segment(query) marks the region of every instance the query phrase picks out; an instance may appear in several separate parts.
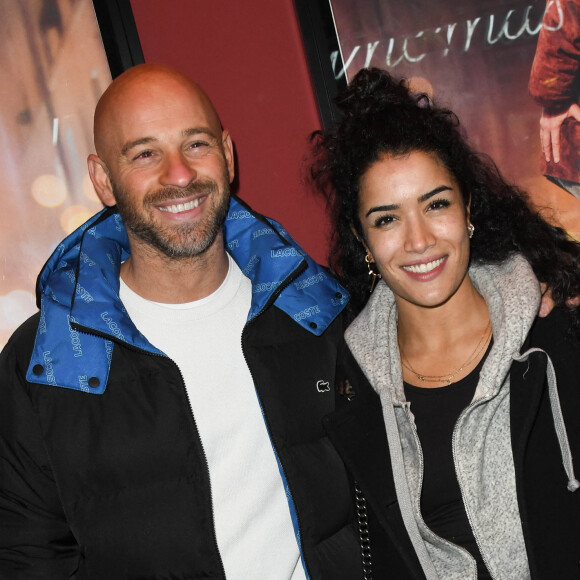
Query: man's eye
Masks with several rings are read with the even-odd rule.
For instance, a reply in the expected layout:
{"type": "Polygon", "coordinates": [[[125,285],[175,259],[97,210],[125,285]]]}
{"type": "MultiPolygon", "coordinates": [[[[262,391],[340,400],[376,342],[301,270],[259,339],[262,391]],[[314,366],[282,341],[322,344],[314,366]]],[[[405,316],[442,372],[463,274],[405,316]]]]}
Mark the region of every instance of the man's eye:
{"type": "Polygon", "coordinates": [[[208,145],[208,143],[203,141],[197,141],[190,144],[190,149],[199,149],[203,147],[207,147],[208,145]]]}
{"type": "Polygon", "coordinates": [[[135,159],[145,159],[151,157],[153,154],[153,152],[149,150],[146,150],[141,152],[135,156],[135,159]]]}

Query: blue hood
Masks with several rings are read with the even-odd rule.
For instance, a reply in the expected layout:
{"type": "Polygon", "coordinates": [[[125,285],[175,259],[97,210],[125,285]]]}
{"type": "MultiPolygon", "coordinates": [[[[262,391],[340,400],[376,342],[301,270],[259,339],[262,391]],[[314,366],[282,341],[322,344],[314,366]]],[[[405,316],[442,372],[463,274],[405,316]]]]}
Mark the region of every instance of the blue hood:
{"type": "MultiPolygon", "coordinates": [[[[64,240],[49,258],[38,279],[37,294],[40,310],[40,321],[27,377],[29,382],[58,386],[100,394],[105,391],[115,341],[123,342],[152,354],[166,356],[147,341],[133,324],[119,298],[119,277],[121,263],[131,255],[125,227],[115,208],[107,208],[94,216],[64,240]]],[[[271,302],[311,333],[320,336],[344,308],[348,300],[347,292],[321,267],[309,258],[278,223],[255,213],[236,197],[232,197],[224,228],[227,250],[252,283],[252,301],[247,320],[253,319],[271,302]]]]}

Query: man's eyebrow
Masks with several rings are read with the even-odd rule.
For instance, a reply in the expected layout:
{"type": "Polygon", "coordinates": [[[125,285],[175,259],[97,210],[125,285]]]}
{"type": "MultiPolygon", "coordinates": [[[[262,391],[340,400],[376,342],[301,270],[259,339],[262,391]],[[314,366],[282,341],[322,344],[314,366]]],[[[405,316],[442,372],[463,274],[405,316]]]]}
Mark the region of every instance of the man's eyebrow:
{"type": "MultiPolygon", "coordinates": [[[[453,189],[449,186],[443,186],[438,187],[433,190],[426,193],[422,195],[417,199],[418,203],[422,203],[444,191],[451,190],[453,189]]],[[[400,208],[400,206],[396,204],[392,204],[390,205],[376,206],[369,209],[365,216],[368,217],[372,213],[377,212],[392,211],[400,208]]]]}
{"type": "MultiPolygon", "coordinates": [[[[218,140],[215,134],[209,127],[193,127],[182,130],[181,134],[183,138],[197,135],[205,135],[214,140],[218,140]]],[[[126,156],[131,149],[138,146],[156,142],[158,141],[155,137],[149,136],[151,137],[143,137],[129,142],[124,145],[121,150],[121,155],[126,156]]]]}
{"type": "Polygon", "coordinates": [[[183,137],[187,137],[196,135],[201,134],[206,135],[214,139],[218,139],[214,132],[208,127],[193,127],[191,128],[185,129],[181,132],[183,137]]]}
{"type": "Polygon", "coordinates": [[[158,140],[153,137],[145,137],[129,142],[124,145],[121,150],[121,155],[126,156],[129,151],[135,147],[142,145],[152,143],[158,140]]]}

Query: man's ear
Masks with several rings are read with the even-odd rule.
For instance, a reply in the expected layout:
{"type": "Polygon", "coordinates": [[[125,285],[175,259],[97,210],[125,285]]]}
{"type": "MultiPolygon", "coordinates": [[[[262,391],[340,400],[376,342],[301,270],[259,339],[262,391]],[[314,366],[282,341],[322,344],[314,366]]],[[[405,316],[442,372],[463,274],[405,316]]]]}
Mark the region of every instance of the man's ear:
{"type": "Polygon", "coordinates": [[[104,162],[95,154],[90,154],[87,159],[89,175],[97,195],[103,204],[108,207],[116,205],[116,201],[113,192],[112,184],[110,179],[108,170],[104,162]]]}
{"type": "Polygon", "coordinates": [[[234,152],[233,149],[233,145],[230,134],[227,130],[222,130],[222,143],[229,179],[230,184],[233,182],[235,175],[234,152]]]}

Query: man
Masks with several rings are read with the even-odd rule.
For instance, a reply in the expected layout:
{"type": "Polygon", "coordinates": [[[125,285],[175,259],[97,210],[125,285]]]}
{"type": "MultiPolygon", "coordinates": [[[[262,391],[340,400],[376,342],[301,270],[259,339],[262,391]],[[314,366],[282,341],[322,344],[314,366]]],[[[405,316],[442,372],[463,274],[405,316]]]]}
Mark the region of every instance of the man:
{"type": "Polygon", "coordinates": [[[362,567],[347,478],[339,458],[324,436],[321,418],[334,410],[334,368],[346,296],[338,284],[302,252],[279,225],[256,214],[228,192],[234,173],[232,142],[207,96],[196,84],[171,68],[143,64],[124,73],[111,84],[97,105],[94,130],[96,154],[88,157],[89,172],[96,191],[106,208],[60,244],[38,278],[39,313],[17,330],[0,358],[0,579],[137,578],[286,580],[360,578],[362,567]]]}

